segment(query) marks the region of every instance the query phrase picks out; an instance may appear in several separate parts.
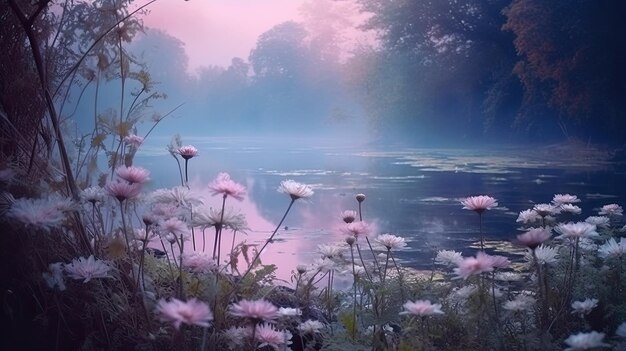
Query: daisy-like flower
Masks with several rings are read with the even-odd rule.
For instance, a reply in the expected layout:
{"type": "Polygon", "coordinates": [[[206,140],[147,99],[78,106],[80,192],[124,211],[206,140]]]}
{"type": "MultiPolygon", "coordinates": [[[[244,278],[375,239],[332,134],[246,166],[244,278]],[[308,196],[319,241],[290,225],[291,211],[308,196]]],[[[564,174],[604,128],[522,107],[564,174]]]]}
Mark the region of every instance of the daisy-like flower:
{"type": "Polygon", "coordinates": [[[606,243],[602,245],[598,248],[599,256],[605,258],[613,258],[611,257],[620,258],[626,256],[626,238],[620,238],[620,241],[618,243],[614,238],[610,238],[606,243]]]}
{"type": "Polygon", "coordinates": [[[359,222],[355,222],[347,224],[343,227],[341,229],[342,232],[346,234],[350,235],[358,239],[359,236],[368,234],[370,230],[369,226],[366,222],[360,221],[359,222]]]}
{"type": "Polygon", "coordinates": [[[479,274],[485,272],[489,272],[493,271],[493,261],[492,256],[490,256],[481,251],[474,257],[465,258],[457,264],[458,267],[454,269],[454,273],[460,278],[466,279],[472,275],[479,274]]]}
{"type": "Polygon", "coordinates": [[[498,268],[502,269],[507,268],[510,266],[511,262],[505,256],[497,255],[488,255],[491,261],[491,264],[493,268],[498,268]]]}
{"type": "Polygon", "coordinates": [[[182,207],[189,208],[193,206],[199,205],[203,203],[202,199],[189,189],[186,187],[176,187],[169,189],[158,189],[150,194],[150,198],[151,202],[156,203],[164,203],[171,204],[182,207]]]}
{"type": "Polygon", "coordinates": [[[251,338],[252,332],[252,327],[232,327],[223,331],[223,335],[227,341],[230,350],[242,349],[247,341],[251,338]]]}
{"type": "Polygon", "coordinates": [[[195,325],[203,327],[209,327],[209,322],[213,320],[213,315],[208,305],[205,303],[193,298],[185,302],[172,297],[172,299],[168,302],[163,299],[160,300],[156,308],[160,321],[170,323],[178,330],[183,323],[191,325],[195,325]]]}
{"type": "Polygon", "coordinates": [[[547,204],[543,203],[544,204],[536,204],[533,208],[533,209],[539,216],[544,217],[559,214],[561,211],[560,207],[551,204],[547,204]]]}
{"type": "Polygon", "coordinates": [[[405,239],[391,234],[380,234],[375,240],[375,241],[384,246],[389,250],[396,250],[405,247],[406,245],[405,239]]]}
{"type": "Polygon", "coordinates": [[[436,314],[445,314],[441,309],[442,304],[433,304],[428,300],[418,300],[414,302],[408,301],[403,305],[404,311],[400,312],[399,315],[404,315],[409,314],[419,316],[428,316],[436,314]]]}
{"type": "Polygon", "coordinates": [[[536,301],[535,299],[529,296],[525,295],[519,295],[513,300],[511,300],[504,303],[504,309],[516,312],[523,311],[528,311],[532,310],[534,305],[536,301]]]}
{"type": "Polygon", "coordinates": [[[551,230],[544,228],[532,228],[521,235],[517,235],[517,241],[531,249],[535,249],[542,243],[547,240],[551,237],[551,230]]]}
{"type": "Polygon", "coordinates": [[[599,215],[614,216],[622,216],[623,214],[623,208],[620,206],[616,204],[607,204],[609,205],[605,205],[599,210],[599,215]]]}
{"type": "Polygon", "coordinates": [[[484,195],[477,196],[472,196],[468,197],[461,201],[462,206],[463,204],[463,209],[466,209],[474,211],[480,214],[484,212],[485,210],[489,210],[493,208],[498,206],[497,200],[492,197],[484,195]]]}
{"type": "Polygon", "coordinates": [[[289,195],[293,201],[300,199],[305,199],[310,197],[315,193],[310,186],[305,184],[299,183],[293,180],[286,180],[282,181],[278,189],[278,191],[289,195]]]}
{"type": "Polygon", "coordinates": [[[183,266],[193,272],[198,273],[206,273],[216,268],[217,266],[215,260],[210,256],[206,253],[202,252],[185,252],[182,256],[182,262],[183,266]]]}
{"type": "Polygon", "coordinates": [[[553,198],[552,202],[556,205],[558,206],[566,204],[577,203],[581,201],[582,200],[578,199],[576,195],[564,194],[555,194],[553,198]]]}
{"type": "Polygon", "coordinates": [[[149,177],[150,173],[147,169],[140,167],[136,167],[132,166],[128,167],[122,166],[116,169],[116,174],[122,179],[130,183],[136,183],[143,184],[149,181],[150,179],[149,177]]]}
{"type": "Polygon", "coordinates": [[[143,137],[138,136],[134,134],[131,134],[123,138],[124,143],[133,147],[136,149],[143,143],[144,139],[143,137]]]}
{"type": "Polygon", "coordinates": [[[177,218],[170,218],[166,220],[159,222],[159,229],[162,234],[167,234],[171,233],[177,236],[186,234],[190,231],[186,223],[182,221],[177,218]]]}
{"type": "Polygon", "coordinates": [[[187,146],[182,146],[178,148],[175,152],[180,155],[183,159],[187,160],[192,158],[198,155],[198,149],[191,145],[185,145],[187,146]]]}
{"type": "Polygon", "coordinates": [[[526,209],[528,210],[521,211],[518,216],[516,222],[521,222],[525,224],[532,223],[541,220],[541,216],[535,211],[532,209],[526,209]]]}
{"type": "Polygon", "coordinates": [[[319,244],[317,252],[318,251],[321,255],[323,260],[325,258],[331,259],[340,257],[342,254],[342,248],[336,245],[319,244]]]}
{"type": "Polygon", "coordinates": [[[77,280],[81,280],[85,283],[89,282],[91,279],[100,278],[108,278],[110,277],[108,273],[112,268],[107,262],[93,258],[95,257],[92,255],[87,258],[82,257],[73,260],[70,264],[66,264],[64,268],[69,277],[77,280]]]}
{"type": "Polygon", "coordinates": [[[435,263],[447,266],[458,265],[463,259],[461,252],[457,252],[453,250],[439,250],[437,254],[435,259],[435,263]]]}
{"type": "Polygon", "coordinates": [[[342,211],[341,216],[342,220],[346,223],[348,224],[354,222],[357,216],[357,212],[353,210],[344,210],[346,211],[342,211]]]}
{"type": "MultiPolygon", "coordinates": [[[[558,249],[548,246],[541,245],[535,249],[535,255],[539,264],[551,264],[557,261],[556,257],[558,256],[558,249]]],[[[525,258],[528,262],[532,262],[533,258],[532,251],[529,250],[525,256],[525,258]]]]}
{"type": "Polygon", "coordinates": [[[271,303],[263,299],[259,300],[246,300],[244,299],[237,303],[230,305],[230,314],[234,316],[258,320],[271,321],[275,320],[278,316],[278,308],[271,303]]]}
{"type": "Polygon", "coordinates": [[[107,193],[111,196],[115,197],[118,201],[123,202],[124,200],[136,198],[140,194],[141,190],[141,183],[132,183],[117,181],[113,182],[109,182],[105,187],[107,193]]]}
{"type": "Polygon", "coordinates": [[[608,217],[604,216],[590,216],[585,219],[586,224],[587,223],[592,224],[596,226],[596,227],[605,228],[609,227],[610,223],[610,219],[608,217]]]}
{"type": "Polygon", "coordinates": [[[561,211],[573,214],[580,214],[582,211],[582,209],[578,206],[571,204],[564,204],[560,206],[561,211]]]}
{"type": "Polygon", "coordinates": [[[585,222],[578,222],[574,223],[570,222],[568,223],[561,223],[555,227],[555,231],[556,231],[562,235],[557,237],[558,239],[571,238],[577,238],[592,237],[600,235],[596,231],[596,226],[585,222]]]}
{"type": "Polygon", "coordinates": [[[597,305],[599,301],[598,299],[592,299],[588,298],[583,301],[574,301],[571,305],[572,309],[573,309],[572,313],[581,314],[587,314],[591,312],[597,305]]]}
{"type": "Polygon", "coordinates": [[[227,173],[221,172],[223,173],[219,173],[215,180],[212,181],[208,186],[212,193],[212,195],[216,195],[220,194],[225,197],[230,196],[240,201],[242,201],[246,192],[246,188],[242,185],[231,180],[230,175],[227,173]]]}
{"type": "Polygon", "coordinates": [[[226,209],[223,216],[221,211],[213,208],[200,207],[195,209],[192,223],[195,228],[197,226],[206,228],[220,224],[224,228],[229,228],[233,230],[243,231],[249,228],[244,214],[232,208],[226,209]]]}
{"type": "Polygon", "coordinates": [[[49,288],[53,289],[57,289],[60,291],[64,291],[66,288],[63,275],[63,262],[55,262],[57,263],[52,263],[48,265],[48,271],[41,273],[49,288]]]}
{"type": "Polygon", "coordinates": [[[581,332],[581,333],[571,335],[564,341],[569,347],[564,350],[566,351],[570,351],[587,350],[600,347],[609,347],[610,345],[603,342],[605,335],[606,334],[593,331],[592,332],[586,333],[581,332]]]}
{"type": "Polygon", "coordinates": [[[32,226],[47,230],[61,226],[65,219],[65,206],[61,206],[59,202],[54,199],[33,199],[21,198],[14,201],[6,212],[6,216],[15,220],[27,226],[32,226]]]}
{"type": "Polygon", "coordinates": [[[83,190],[82,191],[80,195],[81,201],[85,202],[89,202],[93,204],[100,202],[103,202],[106,196],[106,193],[104,189],[100,187],[96,186],[92,187],[89,187],[83,190]]]}
{"type": "Polygon", "coordinates": [[[320,333],[323,328],[324,328],[324,324],[316,320],[312,320],[310,319],[298,325],[297,329],[303,334],[311,334],[320,333]]]}
{"type": "Polygon", "coordinates": [[[504,281],[509,282],[518,281],[522,280],[523,276],[521,274],[513,272],[498,272],[497,274],[496,272],[494,279],[500,281],[504,281]]]}
{"type": "Polygon", "coordinates": [[[288,345],[292,344],[291,339],[293,335],[287,330],[277,330],[273,325],[262,323],[264,324],[257,325],[255,335],[256,340],[260,342],[257,348],[262,348],[266,346],[270,346],[277,351],[282,350],[288,345]]]}
{"type": "Polygon", "coordinates": [[[455,288],[455,289],[451,295],[452,298],[458,299],[463,301],[469,299],[478,289],[476,285],[470,284],[471,285],[467,285],[460,288],[455,288]]]}

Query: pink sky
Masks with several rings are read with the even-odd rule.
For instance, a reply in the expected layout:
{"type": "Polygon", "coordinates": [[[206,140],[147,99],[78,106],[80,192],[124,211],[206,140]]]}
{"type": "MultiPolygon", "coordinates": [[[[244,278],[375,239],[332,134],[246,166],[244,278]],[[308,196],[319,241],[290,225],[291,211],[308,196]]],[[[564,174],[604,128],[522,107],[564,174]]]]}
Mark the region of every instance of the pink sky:
{"type": "Polygon", "coordinates": [[[189,57],[189,70],[194,70],[200,66],[219,65],[228,67],[233,57],[240,57],[247,60],[250,51],[255,45],[258,36],[275,25],[286,21],[299,19],[299,8],[307,0],[192,0],[188,1],[178,0],[160,0],[149,6],[150,13],[144,17],[144,24],[148,27],[158,28],[166,31],[184,42],[186,52],[189,57]]]}

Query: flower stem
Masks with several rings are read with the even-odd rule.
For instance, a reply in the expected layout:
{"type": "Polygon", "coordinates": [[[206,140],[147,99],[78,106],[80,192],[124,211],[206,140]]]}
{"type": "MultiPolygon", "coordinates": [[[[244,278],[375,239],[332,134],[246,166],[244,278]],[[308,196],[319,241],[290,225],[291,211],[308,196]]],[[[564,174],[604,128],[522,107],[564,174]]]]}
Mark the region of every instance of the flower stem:
{"type": "Polygon", "coordinates": [[[262,247],[257,253],[251,262],[250,266],[248,268],[244,274],[241,279],[242,280],[250,273],[254,266],[256,262],[259,258],[262,252],[269,243],[272,242],[273,238],[276,234],[286,217],[295,201],[296,200],[292,198],[292,199],[289,205],[282,218],[269,238],[262,247]]]}

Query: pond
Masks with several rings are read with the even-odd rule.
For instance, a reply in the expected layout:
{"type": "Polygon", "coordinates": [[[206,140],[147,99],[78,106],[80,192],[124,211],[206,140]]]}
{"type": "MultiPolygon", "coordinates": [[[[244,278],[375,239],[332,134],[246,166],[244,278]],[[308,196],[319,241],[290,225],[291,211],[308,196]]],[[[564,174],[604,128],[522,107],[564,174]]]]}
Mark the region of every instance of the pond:
{"type": "MultiPolygon", "coordinates": [[[[485,238],[491,241],[488,251],[510,252],[509,241],[519,234],[517,218],[520,211],[531,208],[537,203],[549,203],[555,194],[573,194],[581,198],[582,213],[567,220],[580,221],[596,213],[601,206],[612,203],[626,204],[624,163],[611,161],[607,153],[579,145],[460,149],[422,149],[396,145],[352,144],[339,140],[280,138],[186,138],[185,143],[195,145],[201,154],[189,162],[189,178],[192,189],[202,194],[209,205],[220,208],[221,198],[210,196],[206,185],[220,172],[228,172],[235,181],[246,185],[248,192],[242,203],[230,198],[225,206],[239,209],[246,214],[250,230],[237,238],[261,245],[270,235],[289,204],[289,197],[276,191],[281,181],[288,179],[311,185],[316,193],[309,201],[297,201],[272,243],[261,256],[263,263],[277,263],[279,277],[286,279],[297,264],[312,262],[316,257],[316,245],[343,242],[341,210],[357,210],[356,193],[366,194],[362,218],[374,227],[372,235],[391,233],[404,237],[408,246],[396,255],[404,266],[419,269],[430,269],[433,256],[438,249],[454,249],[466,255],[474,254],[479,234],[479,220],[476,213],[462,209],[459,199],[474,195],[488,195],[496,198],[500,206],[485,213],[483,225],[485,238]]],[[[175,160],[166,152],[167,138],[156,138],[146,142],[137,156],[135,163],[152,171],[152,188],[169,187],[181,184],[175,160]]]]}

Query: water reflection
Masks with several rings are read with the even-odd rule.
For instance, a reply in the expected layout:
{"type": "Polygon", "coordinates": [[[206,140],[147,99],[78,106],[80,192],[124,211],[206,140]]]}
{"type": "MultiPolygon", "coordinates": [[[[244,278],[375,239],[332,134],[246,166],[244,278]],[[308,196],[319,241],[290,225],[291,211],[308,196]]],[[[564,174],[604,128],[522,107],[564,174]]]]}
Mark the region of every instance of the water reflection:
{"type": "MultiPolygon", "coordinates": [[[[583,213],[574,219],[581,220],[595,214],[594,210],[610,202],[625,204],[626,193],[621,176],[613,172],[613,165],[605,158],[580,157],[560,152],[554,160],[545,152],[529,153],[525,148],[494,151],[396,148],[328,143],[320,147],[320,141],[261,139],[205,139],[184,140],[200,149],[200,156],[190,161],[190,176],[193,188],[204,196],[212,207],[221,206],[221,198],[211,197],[206,186],[221,171],[229,172],[233,179],[248,186],[248,194],[243,202],[228,201],[226,205],[239,208],[246,214],[250,229],[247,235],[237,236],[249,243],[263,244],[286,209],[290,198],[275,191],[282,180],[291,179],[314,186],[315,194],[308,202],[298,201],[277,235],[277,239],[262,255],[263,262],[278,264],[280,278],[287,278],[298,263],[311,263],[317,256],[315,252],[318,244],[342,241],[340,211],[358,209],[354,194],[363,193],[367,195],[363,210],[364,219],[375,226],[374,234],[391,233],[405,237],[409,245],[396,256],[406,265],[421,269],[430,267],[434,249],[457,249],[467,255],[473,254],[476,248],[471,245],[478,240],[478,219],[475,213],[462,209],[458,199],[469,195],[487,194],[497,198],[501,207],[485,213],[483,226],[485,237],[497,244],[489,247],[488,251],[513,252],[513,248],[505,244],[517,234],[516,214],[536,203],[550,202],[555,193],[577,194],[582,200],[583,213]]],[[[136,163],[152,170],[154,187],[172,187],[179,181],[176,165],[163,147],[168,141],[160,140],[161,144],[148,145],[138,155],[136,163]]]]}

